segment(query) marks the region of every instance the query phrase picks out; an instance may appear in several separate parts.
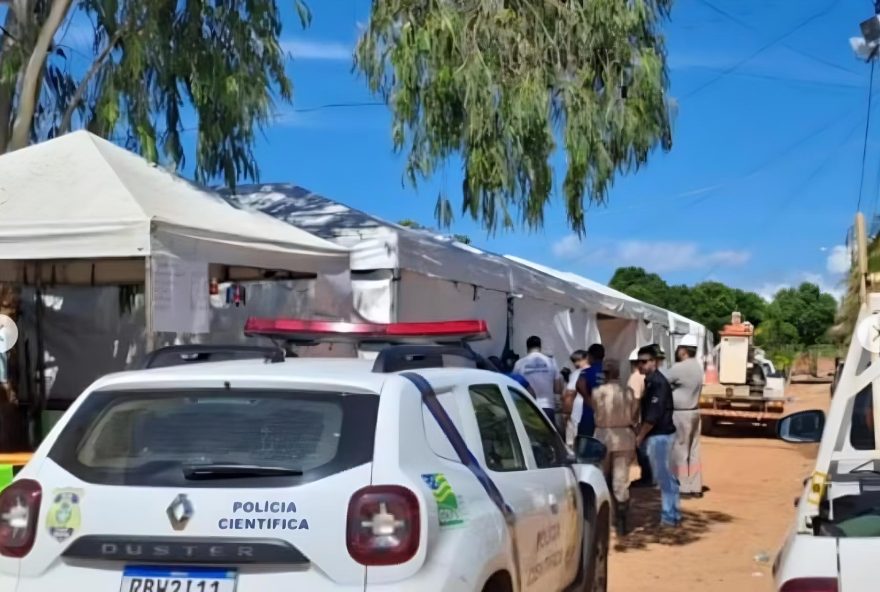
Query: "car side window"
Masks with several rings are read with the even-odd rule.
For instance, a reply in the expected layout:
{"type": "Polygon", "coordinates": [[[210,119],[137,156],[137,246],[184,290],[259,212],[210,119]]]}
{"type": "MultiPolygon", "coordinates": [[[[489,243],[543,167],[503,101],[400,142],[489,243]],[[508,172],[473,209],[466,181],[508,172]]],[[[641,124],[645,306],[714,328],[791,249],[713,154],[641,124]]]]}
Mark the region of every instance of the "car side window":
{"type": "Polygon", "coordinates": [[[873,412],[872,388],[870,384],[862,390],[854,399],[850,432],[850,442],[853,448],[857,450],[875,450],[873,412]]]}
{"type": "Polygon", "coordinates": [[[484,451],[486,466],[492,471],[514,471],[526,469],[521,447],[511,415],[500,388],[495,385],[476,385],[469,388],[470,397],[472,402],[484,451]]]}
{"type": "Polygon", "coordinates": [[[538,468],[549,468],[563,466],[568,456],[565,445],[557,431],[545,418],[539,411],[529,396],[515,389],[509,388],[515,406],[524,425],[538,468]]]}

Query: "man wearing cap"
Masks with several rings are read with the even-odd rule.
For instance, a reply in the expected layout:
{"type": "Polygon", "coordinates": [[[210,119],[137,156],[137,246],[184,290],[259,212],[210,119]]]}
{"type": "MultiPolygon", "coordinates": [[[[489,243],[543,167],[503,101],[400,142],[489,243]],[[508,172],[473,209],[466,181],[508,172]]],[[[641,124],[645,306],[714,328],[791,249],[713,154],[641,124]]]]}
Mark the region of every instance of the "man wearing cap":
{"type": "Polygon", "coordinates": [[[637,445],[643,447],[649,459],[652,471],[661,492],[661,525],[667,527],[678,527],[681,521],[679,482],[671,470],[670,456],[676,430],[673,420],[674,409],[671,388],[667,380],[658,369],[658,353],[654,346],[641,347],[638,353],[639,370],[645,377],[645,389],[641,401],[641,424],[637,438],[637,445]]]}
{"type": "Polygon", "coordinates": [[[673,464],[680,483],[682,496],[701,498],[703,494],[700,451],[700,440],[701,424],[699,408],[699,399],[702,388],[704,375],[702,366],[697,359],[697,338],[692,335],[685,335],[676,350],[676,363],[667,371],[666,376],[673,390],[674,413],[673,418],[676,430],[672,454],[673,464]]]}

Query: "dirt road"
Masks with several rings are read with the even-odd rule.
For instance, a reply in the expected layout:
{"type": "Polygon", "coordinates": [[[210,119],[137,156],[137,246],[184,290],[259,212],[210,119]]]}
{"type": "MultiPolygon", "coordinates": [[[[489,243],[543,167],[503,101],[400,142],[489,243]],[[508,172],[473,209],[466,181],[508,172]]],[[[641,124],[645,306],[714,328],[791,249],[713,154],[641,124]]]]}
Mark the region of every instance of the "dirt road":
{"type": "MultiPolygon", "coordinates": [[[[613,551],[610,560],[609,589],[613,592],[680,592],[684,590],[710,589],[714,592],[773,591],[771,571],[772,561],[792,521],[794,498],[801,492],[803,479],[809,475],[817,449],[816,445],[797,446],[740,432],[727,437],[703,439],[703,458],[705,485],[710,489],[701,500],[683,501],[684,522],[681,530],[669,535],[660,534],[656,527],[659,517],[659,500],[656,491],[634,490],[633,506],[640,508],[632,518],[633,531],[625,540],[612,542],[613,551]]],[[[826,408],[829,401],[829,386],[821,385],[791,385],[787,393],[796,399],[786,407],[786,412],[811,408],[826,408]]]]}

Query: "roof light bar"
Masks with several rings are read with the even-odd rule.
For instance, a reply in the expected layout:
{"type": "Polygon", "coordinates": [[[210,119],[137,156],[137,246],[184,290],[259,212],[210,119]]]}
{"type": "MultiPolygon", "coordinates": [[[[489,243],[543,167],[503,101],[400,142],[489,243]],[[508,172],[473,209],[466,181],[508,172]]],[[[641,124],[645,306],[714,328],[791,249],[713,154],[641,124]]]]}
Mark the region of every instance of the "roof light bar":
{"type": "Polygon", "coordinates": [[[253,317],[248,319],[245,325],[245,334],[249,336],[262,336],[299,341],[396,341],[418,339],[431,341],[442,340],[455,340],[468,341],[486,339],[490,336],[487,323],[482,320],[462,320],[431,322],[392,323],[388,324],[370,323],[358,323],[281,318],[265,318],[253,317]]]}

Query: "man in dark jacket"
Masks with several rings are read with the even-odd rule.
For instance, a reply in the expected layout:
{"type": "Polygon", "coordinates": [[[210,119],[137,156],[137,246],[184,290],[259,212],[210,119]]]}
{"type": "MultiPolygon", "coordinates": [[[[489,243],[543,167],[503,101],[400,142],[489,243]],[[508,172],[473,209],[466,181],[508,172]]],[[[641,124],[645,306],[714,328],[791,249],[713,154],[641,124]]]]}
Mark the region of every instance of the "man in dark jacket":
{"type": "Polygon", "coordinates": [[[661,491],[661,526],[676,527],[680,525],[681,519],[679,482],[671,470],[670,457],[676,429],[673,420],[674,407],[671,387],[667,380],[658,369],[658,354],[655,346],[645,346],[638,351],[639,372],[645,376],[645,389],[641,401],[641,424],[637,438],[637,445],[643,448],[650,462],[654,477],[661,491]]]}

